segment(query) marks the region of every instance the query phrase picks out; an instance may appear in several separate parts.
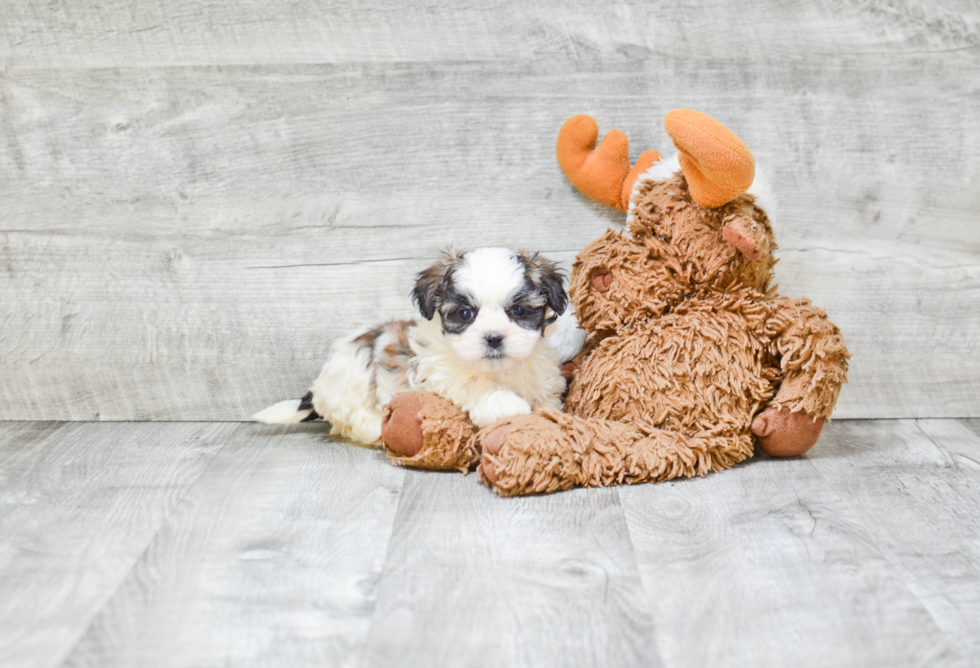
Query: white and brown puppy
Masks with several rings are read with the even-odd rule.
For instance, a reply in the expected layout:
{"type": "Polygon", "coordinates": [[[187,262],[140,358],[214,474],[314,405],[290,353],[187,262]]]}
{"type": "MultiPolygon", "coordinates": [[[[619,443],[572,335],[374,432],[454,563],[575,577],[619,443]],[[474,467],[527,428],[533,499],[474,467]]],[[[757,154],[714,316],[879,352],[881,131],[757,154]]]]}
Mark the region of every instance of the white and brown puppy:
{"type": "Polygon", "coordinates": [[[399,392],[412,389],[427,391],[446,397],[466,412],[478,427],[506,417],[545,408],[560,408],[565,382],[559,367],[582,349],[585,336],[569,310],[562,272],[550,261],[536,254],[500,248],[482,248],[465,253],[445,252],[437,263],[419,274],[412,296],[424,319],[419,321],[398,321],[355,332],[334,344],[330,357],[304,399],[280,402],[256,414],[252,419],[268,423],[291,423],[321,419],[331,422],[332,432],[364,443],[377,443],[381,437],[383,407],[399,392]]]}

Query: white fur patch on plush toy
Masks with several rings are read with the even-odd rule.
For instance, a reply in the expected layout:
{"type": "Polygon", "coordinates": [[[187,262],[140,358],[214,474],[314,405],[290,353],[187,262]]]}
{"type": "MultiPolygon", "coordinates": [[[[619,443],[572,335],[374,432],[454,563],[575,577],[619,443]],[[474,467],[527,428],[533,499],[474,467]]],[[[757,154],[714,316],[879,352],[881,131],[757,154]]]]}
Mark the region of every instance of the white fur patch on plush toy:
{"type": "MultiPolygon", "coordinates": [[[[635,196],[641,183],[665,181],[677,173],[682,171],[679,160],[679,152],[672,155],[655,163],[636,179],[633,185],[627,215],[627,224],[633,222],[635,196]]],[[[766,211],[768,219],[773,223],[776,219],[778,203],[770,182],[760,167],[756,165],[753,183],[746,192],[755,197],[757,206],[766,211]]]]}

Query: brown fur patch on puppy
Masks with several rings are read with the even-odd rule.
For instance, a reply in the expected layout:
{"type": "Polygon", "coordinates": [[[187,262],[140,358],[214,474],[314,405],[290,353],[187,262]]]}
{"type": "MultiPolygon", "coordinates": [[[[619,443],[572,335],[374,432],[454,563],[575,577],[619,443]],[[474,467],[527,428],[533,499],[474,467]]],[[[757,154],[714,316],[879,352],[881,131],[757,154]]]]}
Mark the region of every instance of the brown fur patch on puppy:
{"type": "Polygon", "coordinates": [[[412,299],[424,317],[428,320],[432,319],[438,306],[439,297],[451,281],[453,271],[463,259],[464,253],[456,251],[450,248],[441,252],[438,261],[418,274],[416,284],[412,293],[412,299]]]}
{"type": "Polygon", "coordinates": [[[522,250],[518,253],[517,258],[525,266],[525,278],[533,291],[542,296],[553,314],[544,320],[544,326],[552,323],[566,310],[568,303],[568,296],[564,288],[565,274],[554,262],[543,257],[538,252],[532,253],[522,250]]]}

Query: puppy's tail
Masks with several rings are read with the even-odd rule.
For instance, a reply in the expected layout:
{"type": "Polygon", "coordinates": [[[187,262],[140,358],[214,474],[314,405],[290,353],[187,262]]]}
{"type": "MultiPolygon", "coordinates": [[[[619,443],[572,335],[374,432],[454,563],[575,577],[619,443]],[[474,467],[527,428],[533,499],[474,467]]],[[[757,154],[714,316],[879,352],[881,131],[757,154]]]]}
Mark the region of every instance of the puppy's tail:
{"type": "Polygon", "coordinates": [[[301,399],[286,400],[272,405],[251,416],[251,420],[269,424],[290,424],[313,421],[321,418],[312,405],[313,395],[312,390],[301,399]]]}

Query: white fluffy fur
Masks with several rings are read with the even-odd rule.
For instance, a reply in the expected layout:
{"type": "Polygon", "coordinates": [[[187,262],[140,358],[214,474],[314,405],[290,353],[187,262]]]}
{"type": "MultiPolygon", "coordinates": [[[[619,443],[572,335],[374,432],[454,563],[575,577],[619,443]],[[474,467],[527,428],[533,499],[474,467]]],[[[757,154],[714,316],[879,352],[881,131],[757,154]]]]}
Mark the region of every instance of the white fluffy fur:
{"type": "Polygon", "coordinates": [[[679,153],[675,153],[668,157],[662,157],[659,161],[652,164],[634,183],[633,190],[630,197],[636,193],[638,184],[642,182],[654,182],[666,180],[670,178],[681,169],[679,161],[679,153]]]}
{"type": "MultiPolygon", "coordinates": [[[[467,253],[453,275],[456,289],[470,295],[478,309],[475,320],[460,334],[445,334],[438,311],[431,320],[421,320],[408,331],[408,340],[413,356],[408,363],[391,369],[372,360],[372,351],[384,350],[393,338],[385,332],[371,346],[359,339],[369,330],[361,329],[336,342],[320,374],[311,387],[313,407],[319,415],[332,424],[332,433],[368,444],[380,441],[383,407],[399,392],[412,389],[431,392],[449,399],[469,414],[472,421],[481,427],[509,416],[546,408],[560,409],[565,382],[558,364],[575,356],[584,346],[585,334],[578,326],[571,308],[545,331],[546,336],[512,322],[505,310],[516,293],[524,286],[524,267],[509,249],[483,248],[467,253]],[[489,359],[486,337],[492,333],[503,337],[500,359],[489,359]]],[[[308,416],[310,411],[299,411],[299,400],[281,402],[256,414],[252,419],[275,423],[295,423],[308,416]]]]}
{"type": "MultiPolygon", "coordinates": [[[[314,410],[332,424],[332,433],[367,444],[376,443],[381,437],[382,409],[396,393],[410,388],[403,375],[375,366],[371,358],[371,348],[355,341],[367,331],[367,328],[362,328],[335,342],[328,359],[311,387],[314,410]]],[[[299,411],[300,400],[287,400],[273,405],[253,415],[252,419],[264,423],[287,424],[300,422],[311,414],[309,410],[299,411]]],[[[386,333],[377,339],[374,347],[382,349],[391,342],[391,337],[386,333]]]]}
{"type": "Polygon", "coordinates": [[[763,170],[757,164],[753,183],[746,192],[756,197],[756,205],[765,212],[771,224],[775,223],[778,207],[778,203],[774,192],[770,183],[763,170]]]}
{"type": "Polygon", "coordinates": [[[310,414],[309,410],[300,411],[299,409],[301,402],[298,398],[279,402],[262,410],[252,416],[252,419],[263,423],[282,424],[288,424],[299,423],[310,414]]]}
{"type": "Polygon", "coordinates": [[[545,330],[546,342],[555,352],[557,359],[561,362],[569,361],[581,352],[584,347],[587,336],[586,332],[579,327],[573,306],[570,307],[551,325],[545,330]]]}
{"type": "Polygon", "coordinates": [[[367,330],[361,329],[336,342],[332,347],[331,354],[311,388],[314,408],[319,415],[332,424],[332,433],[364,443],[374,443],[381,439],[382,407],[394,395],[384,396],[381,382],[374,389],[371,382],[372,370],[371,349],[354,341],[367,330]]]}

